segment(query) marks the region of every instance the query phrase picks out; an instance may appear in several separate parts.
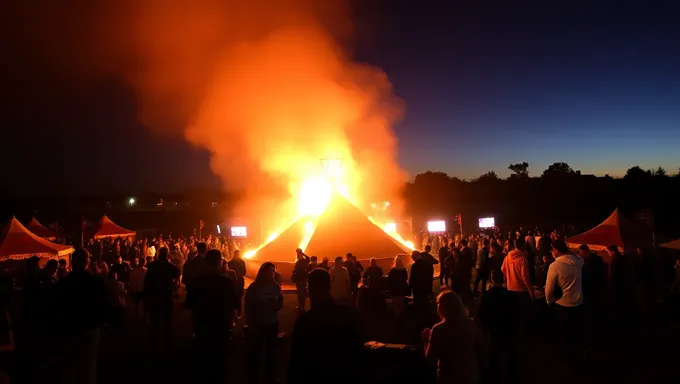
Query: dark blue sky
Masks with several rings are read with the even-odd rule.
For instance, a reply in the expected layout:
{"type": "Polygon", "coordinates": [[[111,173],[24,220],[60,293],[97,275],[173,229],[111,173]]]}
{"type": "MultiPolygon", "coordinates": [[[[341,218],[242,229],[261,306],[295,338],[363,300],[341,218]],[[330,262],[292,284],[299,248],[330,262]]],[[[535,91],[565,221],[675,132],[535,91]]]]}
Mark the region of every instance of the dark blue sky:
{"type": "Polygon", "coordinates": [[[436,169],[469,179],[491,169],[506,176],[508,163],[528,161],[532,175],[538,175],[553,162],[564,161],[585,173],[623,175],[630,166],[637,164],[645,168],[662,166],[674,172],[680,165],[680,12],[674,3],[639,2],[636,7],[620,2],[510,2],[503,6],[488,6],[496,2],[467,2],[475,5],[449,7],[411,7],[412,1],[402,1],[381,23],[384,32],[379,41],[357,54],[385,69],[392,80],[399,95],[407,101],[407,117],[398,127],[401,161],[411,174],[436,169]]]}
{"type": "MultiPolygon", "coordinates": [[[[455,2],[400,0],[359,0],[355,14],[357,59],[383,68],[393,83],[397,94],[406,101],[406,117],[395,129],[399,139],[400,164],[412,175],[428,170],[440,170],[462,178],[472,178],[490,170],[507,177],[509,163],[529,161],[531,174],[537,176],[552,162],[564,161],[585,173],[620,175],[636,163],[644,168],[665,167],[671,174],[680,167],[680,12],[674,2],[639,1],[635,7],[625,2],[531,1],[481,1],[455,2]]],[[[114,79],[88,91],[73,91],[64,80],[39,62],[22,61],[19,56],[3,74],[1,158],[5,166],[3,187],[9,191],[39,193],[50,189],[73,190],[77,193],[163,191],[181,191],[193,186],[217,186],[217,182],[208,169],[208,156],[189,148],[184,142],[161,139],[136,123],[133,93],[114,79]]],[[[15,48],[10,43],[3,51],[15,48]]]]}

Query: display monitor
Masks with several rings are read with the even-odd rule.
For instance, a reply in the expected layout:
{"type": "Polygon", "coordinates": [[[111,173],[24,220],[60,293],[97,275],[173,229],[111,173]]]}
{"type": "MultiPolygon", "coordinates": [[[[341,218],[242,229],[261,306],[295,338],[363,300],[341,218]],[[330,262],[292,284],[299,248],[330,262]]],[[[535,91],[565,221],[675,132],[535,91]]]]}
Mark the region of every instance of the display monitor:
{"type": "Polygon", "coordinates": [[[445,232],[446,230],[446,225],[445,221],[429,221],[427,224],[428,231],[431,232],[445,232]]]}
{"type": "Polygon", "coordinates": [[[231,236],[234,237],[247,237],[247,228],[244,226],[234,226],[232,227],[231,228],[231,236]]]}
{"type": "Polygon", "coordinates": [[[491,228],[495,227],[495,218],[493,217],[482,217],[484,218],[479,218],[479,228],[483,229],[486,228],[491,228]]]}

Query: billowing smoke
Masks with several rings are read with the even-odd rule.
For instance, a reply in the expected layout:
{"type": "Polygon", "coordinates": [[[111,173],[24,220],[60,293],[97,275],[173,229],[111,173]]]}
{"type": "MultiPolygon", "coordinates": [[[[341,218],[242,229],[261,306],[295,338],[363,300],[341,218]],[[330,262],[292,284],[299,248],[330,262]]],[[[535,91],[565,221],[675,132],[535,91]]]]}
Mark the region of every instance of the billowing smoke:
{"type": "Polygon", "coordinates": [[[235,215],[258,215],[274,207],[263,203],[260,191],[276,186],[287,187],[292,194],[304,175],[323,173],[319,158],[344,157],[345,173],[350,175],[350,189],[365,202],[381,198],[396,197],[406,177],[396,162],[396,140],[390,126],[401,116],[402,104],[395,96],[385,73],[374,67],[353,62],[346,48],[352,37],[346,3],[334,0],[146,0],[106,0],[93,2],[82,1],[46,2],[41,6],[14,5],[11,18],[23,21],[17,36],[31,36],[36,59],[53,61],[77,76],[122,76],[136,93],[140,121],[150,129],[171,134],[180,134],[193,145],[211,152],[211,169],[222,179],[225,189],[248,191],[235,215]]]}

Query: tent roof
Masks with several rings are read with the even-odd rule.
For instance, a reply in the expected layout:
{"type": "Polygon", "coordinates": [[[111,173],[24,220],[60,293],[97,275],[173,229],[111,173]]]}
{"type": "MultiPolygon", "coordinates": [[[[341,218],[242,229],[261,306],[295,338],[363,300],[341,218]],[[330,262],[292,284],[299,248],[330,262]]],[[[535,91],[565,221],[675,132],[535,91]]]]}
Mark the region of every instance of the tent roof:
{"type": "Polygon", "coordinates": [[[53,243],[38,236],[24,227],[14,216],[5,226],[0,234],[0,259],[9,259],[7,258],[18,259],[27,258],[32,256],[47,257],[58,257],[68,255],[74,251],[73,247],[53,243]]]}
{"type": "Polygon", "coordinates": [[[27,223],[26,228],[38,236],[50,240],[56,239],[56,233],[44,226],[34,217],[27,223]]]}
{"type": "Polygon", "coordinates": [[[605,248],[611,245],[615,245],[624,250],[628,250],[640,247],[650,247],[653,243],[653,239],[652,232],[647,228],[639,225],[624,217],[617,208],[607,219],[593,229],[567,239],[567,242],[571,245],[578,246],[582,244],[586,244],[596,250],[605,248]]]}
{"type": "Polygon", "coordinates": [[[109,237],[121,237],[132,236],[136,235],[136,232],[122,227],[113,222],[108,216],[104,215],[100,220],[96,228],[94,235],[94,239],[99,239],[109,237]]]}
{"type": "Polygon", "coordinates": [[[680,250],[680,239],[676,239],[676,240],[668,242],[668,243],[661,244],[658,246],[665,248],[677,250],[680,250]]]}
{"type": "MultiPolygon", "coordinates": [[[[322,258],[327,257],[332,260],[338,256],[344,256],[350,252],[360,259],[379,258],[390,258],[400,254],[410,254],[411,251],[370,221],[368,217],[345,198],[336,194],[327,208],[319,218],[314,232],[305,250],[306,255],[322,258]]],[[[253,259],[268,261],[295,261],[295,251],[302,239],[307,218],[302,218],[294,223],[271,242],[266,245],[253,255],[253,259]]]]}

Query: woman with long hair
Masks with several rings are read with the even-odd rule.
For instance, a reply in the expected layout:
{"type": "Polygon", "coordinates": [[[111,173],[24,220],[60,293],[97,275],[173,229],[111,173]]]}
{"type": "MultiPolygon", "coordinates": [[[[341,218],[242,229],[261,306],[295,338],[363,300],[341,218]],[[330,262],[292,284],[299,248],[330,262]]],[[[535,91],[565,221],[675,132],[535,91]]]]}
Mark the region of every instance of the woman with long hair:
{"type": "MultiPolygon", "coordinates": [[[[251,362],[253,366],[251,371],[258,375],[264,372],[264,383],[275,383],[276,375],[276,349],[279,327],[278,312],[283,308],[283,298],[280,285],[276,280],[276,265],[270,262],[265,262],[260,267],[254,281],[247,289],[245,297],[245,309],[251,343],[251,362]]],[[[258,376],[256,382],[262,382],[258,376]]]]}
{"type": "Polygon", "coordinates": [[[387,279],[389,292],[392,299],[392,308],[395,314],[398,315],[402,314],[404,310],[404,302],[405,296],[410,296],[410,288],[408,282],[408,273],[406,269],[401,255],[397,255],[394,259],[393,265],[388,273],[387,279]]]}
{"type": "Polygon", "coordinates": [[[488,361],[486,342],[480,331],[471,319],[459,296],[452,291],[447,291],[440,294],[437,299],[437,312],[442,320],[431,329],[425,329],[422,334],[427,359],[437,364],[438,383],[452,383],[475,384],[480,382],[488,361]]]}

